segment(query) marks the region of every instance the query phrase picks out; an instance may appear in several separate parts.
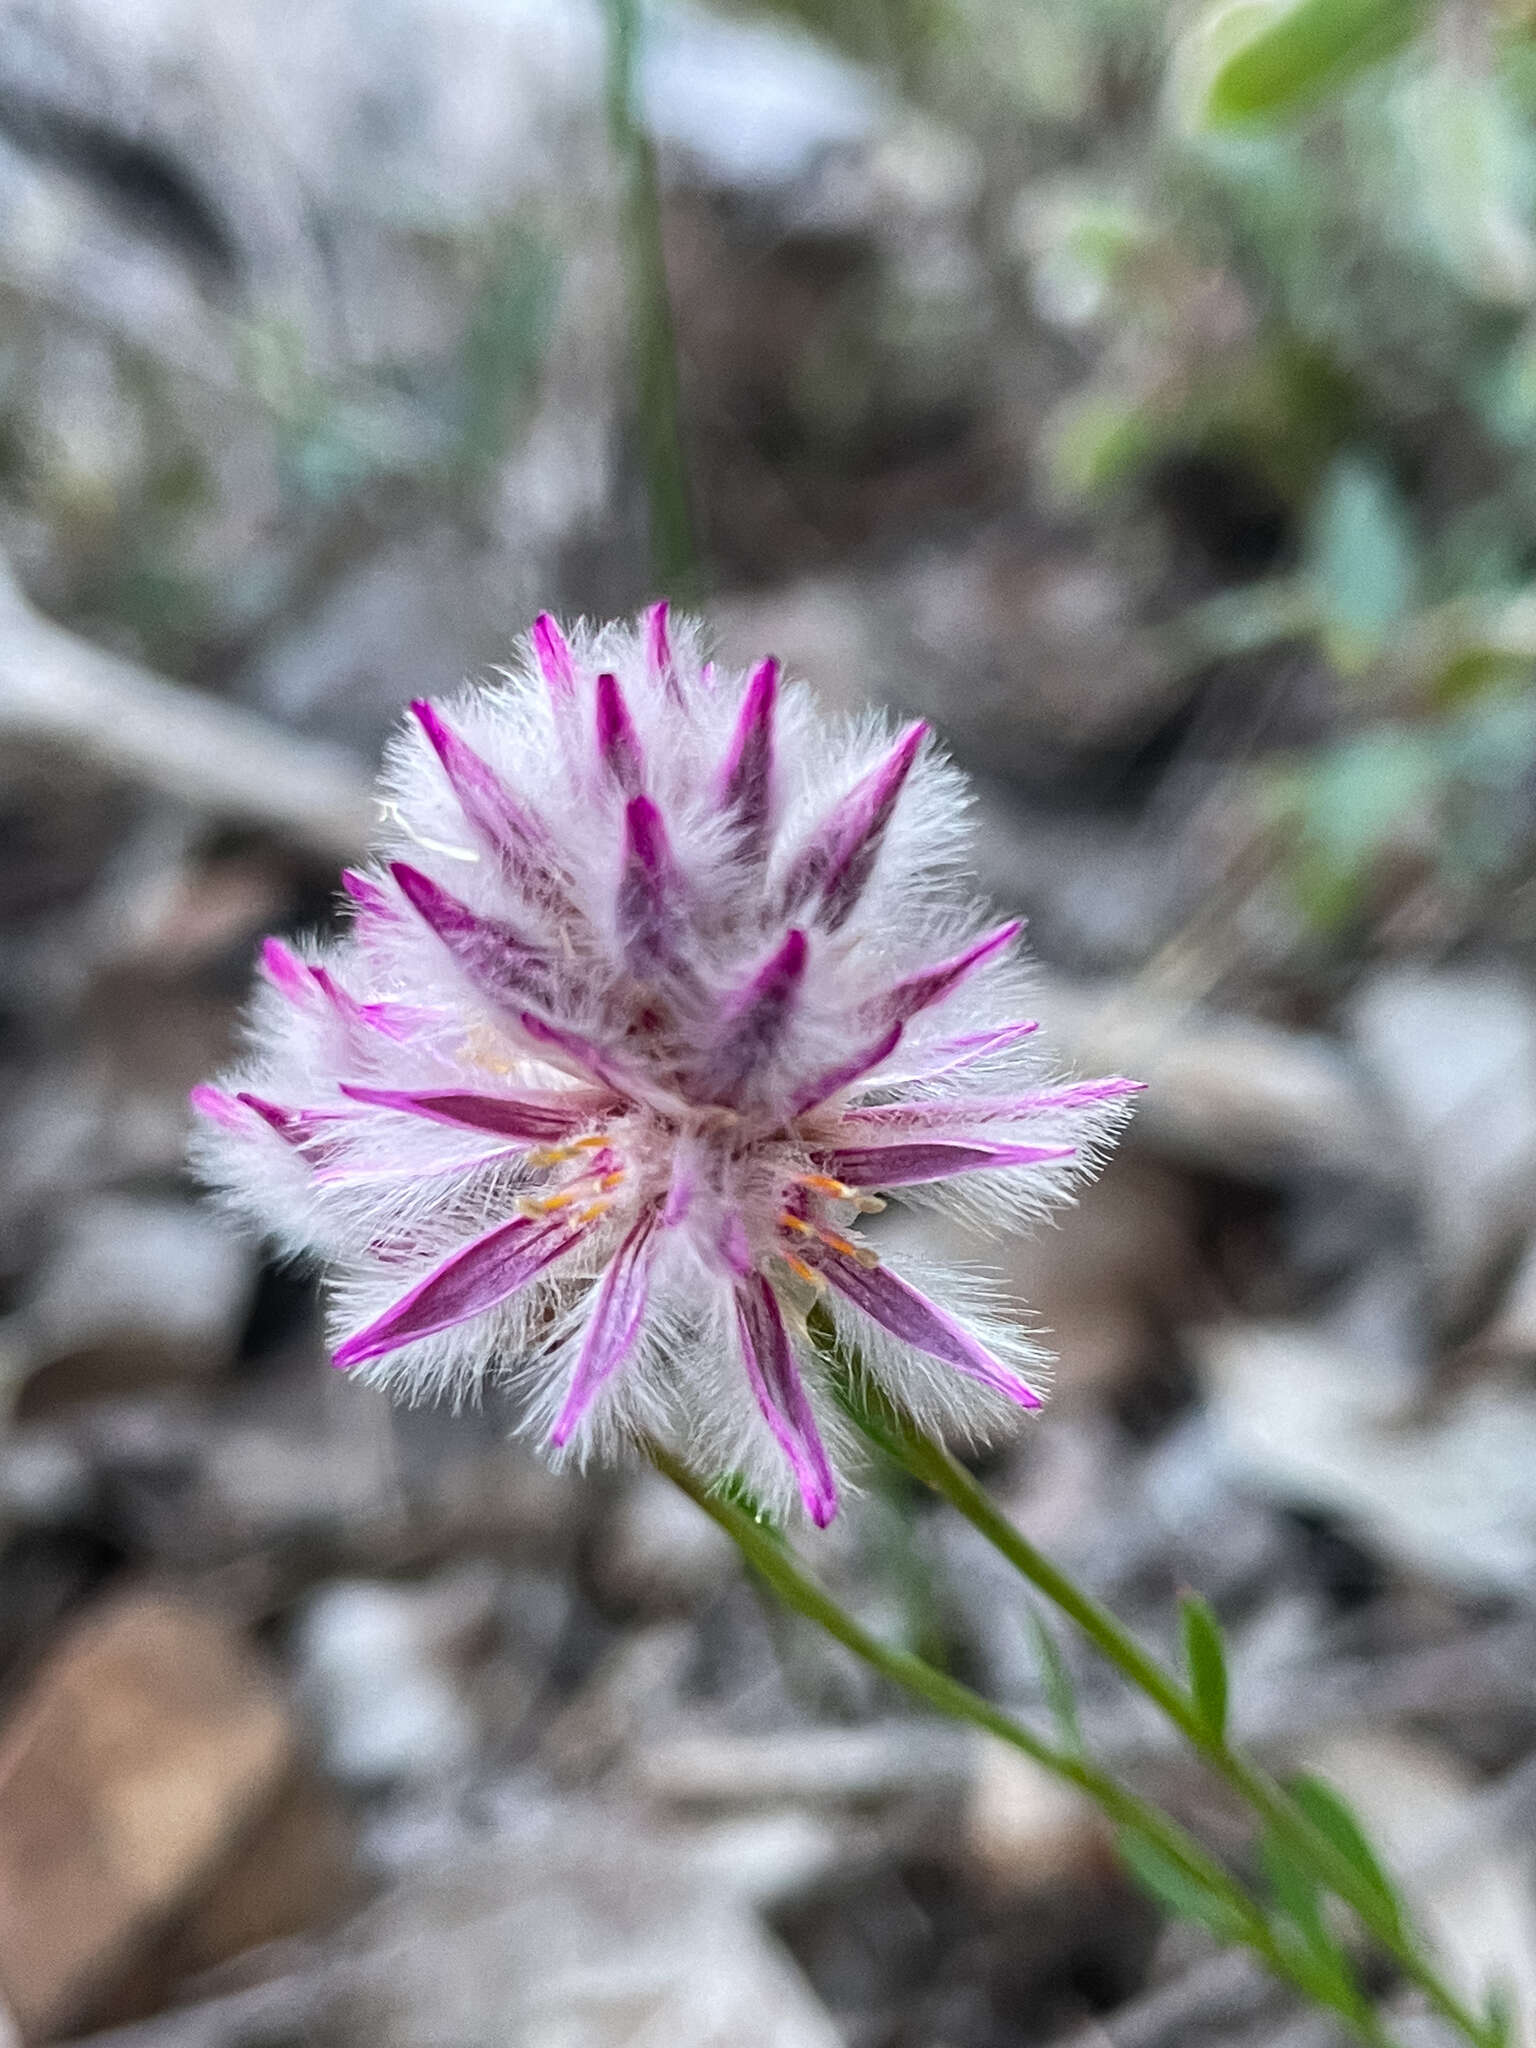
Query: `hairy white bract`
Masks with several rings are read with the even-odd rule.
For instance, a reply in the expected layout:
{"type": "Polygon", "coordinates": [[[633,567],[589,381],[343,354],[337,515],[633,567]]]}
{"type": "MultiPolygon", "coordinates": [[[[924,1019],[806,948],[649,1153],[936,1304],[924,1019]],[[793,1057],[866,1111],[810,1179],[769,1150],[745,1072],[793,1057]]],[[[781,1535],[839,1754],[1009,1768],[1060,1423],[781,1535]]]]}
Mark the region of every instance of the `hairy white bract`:
{"type": "Polygon", "coordinates": [[[470,1397],[492,1377],[517,1384],[528,1423],[558,1456],[607,1456],[651,1436],[777,1508],[798,1497],[818,1524],[835,1513],[843,1430],[806,1317],[822,1303],[838,1341],[921,1426],[978,1440],[1040,1401],[1041,1351],[976,1275],[894,1272],[868,1226],[892,1193],[1018,1224],[1061,1202],[1102,1157],[1137,1084],[1050,1078],[1024,1011],[1014,923],[985,928],[963,882],[965,788],[920,723],[892,736],[876,718],[834,726],[770,659],[747,673],[719,672],[660,604],[641,623],[562,632],[546,615],[503,677],[440,706],[421,702],[388,751],[376,861],[343,879],[351,906],[343,937],[297,947],[269,939],[238,1070],[195,1093],[202,1172],[280,1246],[326,1265],[335,1362],[407,1399],[470,1397]]]}

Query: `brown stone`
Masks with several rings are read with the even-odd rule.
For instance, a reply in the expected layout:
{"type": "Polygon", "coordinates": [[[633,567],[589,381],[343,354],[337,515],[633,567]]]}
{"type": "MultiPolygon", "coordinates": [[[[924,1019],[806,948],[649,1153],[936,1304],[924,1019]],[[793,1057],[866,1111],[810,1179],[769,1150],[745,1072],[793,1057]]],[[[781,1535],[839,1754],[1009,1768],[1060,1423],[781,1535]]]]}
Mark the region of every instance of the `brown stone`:
{"type": "Polygon", "coordinates": [[[231,1858],[220,1865],[208,1888],[166,1934],[146,1948],[126,1974],[114,1979],[107,1994],[92,2006],[91,2029],[118,2027],[160,2013],[180,1985],[265,1944],[307,1934],[336,1922],[361,1901],[347,1816],[334,1790],[303,1765],[286,1782],[275,1805],[242,1834],[231,1858]]]}
{"type": "Polygon", "coordinates": [[[87,2016],[109,1986],[179,1919],[250,1830],[275,1807],[293,1764],[294,1740],[290,1717],[264,1668],[226,1621],[181,1599],[140,1592],[114,1601],[84,1618],[37,1674],[0,1738],[0,1992],[27,2039],[41,2039],[87,2016]]]}
{"type": "Polygon", "coordinates": [[[278,1800],[250,1834],[181,1927],[176,1928],[166,1953],[167,1975],[171,1981],[203,1972],[262,1944],[310,1932],[339,1918],[359,1897],[351,1853],[351,1833],[343,1806],[332,1788],[312,1772],[304,1772],[289,1779],[278,1800]]]}

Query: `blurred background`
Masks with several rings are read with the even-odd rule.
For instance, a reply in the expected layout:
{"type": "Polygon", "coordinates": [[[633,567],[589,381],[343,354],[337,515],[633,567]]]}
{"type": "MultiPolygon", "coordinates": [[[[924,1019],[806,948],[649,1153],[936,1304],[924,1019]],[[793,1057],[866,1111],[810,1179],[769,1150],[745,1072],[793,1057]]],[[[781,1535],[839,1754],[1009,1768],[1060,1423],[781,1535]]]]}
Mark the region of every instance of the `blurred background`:
{"type": "MultiPolygon", "coordinates": [[[[1325,1770],[1376,1828],[1451,1969],[1475,1981],[1495,1958],[1531,2026],[1536,1990],[1536,22],[1523,0],[785,0],[783,7],[510,0],[0,0],[0,2038],[172,2048],[1332,2048],[1333,2032],[1130,1888],[1097,1822],[1015,1756],[933,1726],[761,1603],[712,1528],[656,1476],[553,1477],[509,1436],[509,1414],[400,1414],[326,1370],[312,1285],[218,1225],[185,1173],[186,1090],[223,1060],[260,935],[333,917],[335,871],[369,833],[371,764],[403,704],[493,665],[535,614],[625,612],[664,589],[707,608],[730,657],[776,652],[835,706],[925,713],[976,779],[981,882],[1029,919],[1061,1056],[1153,1082],[1124,1151],[1060,1228],[986,1249],[1063,1358],[1048,1418],[984,1469],[1029,1532],[1161,1645],[1181,1586],[1206,1593],[1231,1633],[1236,1728],[1272,1762],[1325,1770]]],[[[1045,1695],[1027,1598],[978,1545],[880,1473],[813,1555],[868,1620],[1032,1715],[1045,1695]]],[[[1090,1745],[1226,1849],[1241,1822],[1068,1642],[1090,1745]]]]}

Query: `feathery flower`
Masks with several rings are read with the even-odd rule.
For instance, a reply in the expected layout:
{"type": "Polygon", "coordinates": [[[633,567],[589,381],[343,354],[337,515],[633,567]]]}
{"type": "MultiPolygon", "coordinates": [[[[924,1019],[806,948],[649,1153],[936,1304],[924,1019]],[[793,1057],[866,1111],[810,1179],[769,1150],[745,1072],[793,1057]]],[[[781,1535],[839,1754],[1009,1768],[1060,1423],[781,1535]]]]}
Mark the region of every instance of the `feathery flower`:
{"type": "Polygon", "coordinates": [[[817,1301],[889,1395],[925,1426],[982,1436],[1039,1402],[1040,1351],[972,1277],[897,1274],[865,1234],[887,1191],[1023,1220],[1063,1200],[1100,1159],[1137,1085],[1121,1079],[1056,1083],[1043,1075],[1020,1004],[1015,921],[981,930],[962,885],[964,786],[917,723],[892,740],[873,720],[833,728],[771,659],[735,676],[700,658],[697,629],[654,606],[641,624],[572,634],[541,616],[516,671],[443,707],[421,701],[387,756],[384,842],[375,866],[343,876],[352,918],[341,941],[297,950],[267,940],[242,1069],[195,1094],[204,1174],[279,1242],[330,1266],[335,1360],[407,1398],[464,1397],[496,1371],[523,1375],[530,1419],[556,1454],[590,1457],[652,1432],[778,1506],[797,1493],[818,1525],[835,1514],[840,1428],[805,1321],[817,1301]]]}

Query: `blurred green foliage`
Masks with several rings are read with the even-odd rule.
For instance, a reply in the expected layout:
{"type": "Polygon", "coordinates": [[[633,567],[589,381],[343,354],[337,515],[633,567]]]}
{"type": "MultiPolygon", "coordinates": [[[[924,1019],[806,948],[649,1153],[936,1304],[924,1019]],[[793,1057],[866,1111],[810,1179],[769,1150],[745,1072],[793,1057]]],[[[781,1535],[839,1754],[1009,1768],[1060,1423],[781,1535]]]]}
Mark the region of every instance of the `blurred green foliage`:
{"type": "MultiPolygon", "coordinates": [[[[843,293],[849,318],[806,328],[791,377],[796,412],[816,421],[815,461],[851,469],[889,392],[897,428],[939,408],[950,386],[1018,390],[1017,415],[1035,417],[1036,471],[1070,523],[1111,525],[1151,504],[1169,468],[1194,459],[1274,508],[1275,546],[1264,561],[1223,563],[1173,596],[1186,608],[1162,630],[1191,671],[1293,649],[1331,691],[1331,739],[1260,771],[1256,813],[1290,853],[1296,899],[1317,930],[1344,934],[1375,905],[1382,876],[1404,863],[1471,897],[1519,874],[1536,832],[1536,32],[1525,0],[821,0],[715,0],[743,14],[765,5],[838,44],[973,139],[986,172],[973,220],[1029,368],[960,366],[948,304],[925,335],[918,298],[902,323],[862,270],[843,293]]],[[[0,290],[0,491],[53,536],[44,599],[64,615],[105,625],[178,674],[219,663],[294,603],[306,578],[415,517],[474,520],[529,416],[556,319],[563,254],[583,222],[548,204],[473,227],[433,216],[409,223],[412,288],[436,316],[417,345],[352,353],[340,307],[332,343],[255,313],[241,326],[233,382],[201,387],[113,330],[60,339],[58,318],[0,290]]],[[[610,134],[621,176],[637,420],[661,581],[686,590],[694,549],[652,152],[632,104],[640,0],[608,0],[610,134]]],[[[989,300],[964,341],[979,354],[1007,346],[989,300]]]]}
{"type": "Polygon", "coordinates": [[[211,314],[201,352],[149,346],[116,320],[0,285],[0,479],[11,542],[19,535],[37,586],[50,610],[134,648],[173,674],[197,675],[282,618],[324,568],[365,550],[372,536],[434,515],[473,525],[505,459],[531,418],[558,305],[563,262],[554,226],[534,209],[471,224],[425,217],[401,237],[400,268],[438,312],[411,347],[365,350],[349,345],[347,310],[338,304],[310,333],[253,303],[211,314]]]}
{"type": "MultiPolygon", "coordinates": [[[[961,0],[778,0],[773,11],[796,22],[816,36],[832,42],[857,59],[886,69],[906,81],[925,78],[933,47],[962,31],[961,0]]],[[[751,4],[738,6],[737,11],[752,12],[751,4]]]]}
{"type": "Polygon", "coordinates": [[[1186,109],[1195,121],[1213,126],[1239,123],[1284,113],[1314,101],[1332,87],[1402,47],[1417,32],[1423,10],[1418,0],[1223,0],[1202,13],[1183,43],[1186,109]]]}
{"type": "Polygon", "coordinates": [[[278,473],[290,498],[309,508],[338,507],[381,480],[413,480],[445,487],[452,498],[487,479],[515,440],[532,401],[552,322],[560,275],[558,254],[547,233],[513,216],[472,237],[460,237],[443,250],[444,264],[459,273],[458,293],[468,301],[453,352],[424,359],[311,368],[298,335],[278,325],[251,325],[244,334],[243,364],[246,387],[269,416],[278,473]]]}
{"type": "Polygon", "coordinates": [[[1188,12],[1149,7],[1168,35],[1160,84],[1130,124],[1083,123],[1081,160],[1025,189],[1015,219],[1038,315],[1076,341],[1086,369],[1043,421],[1039,446],[1058,499],[1088,514],[1133,491],[1171,459],[1196,456],[1274,496],[1285,541],[1262,576],[1200,603],[1172,633],[1190,662],[1246,659],[1265,646],[1301,643],[1333,678],[1338,738],[1265,777],[1264,799],[1274,830],[1291,848],[1299,902],[1319,928],[1349,927],[1395,854],[1463,888],[1490,883],[1529,855],[1536,733],[1529,697],[1536,654],[1536,56],[1528,20],[1472,3],[1430,9],[1413,0],[1217,0],[1188,12]]]}
{"type": "Polygon", "coordinates": [[[980,142],[1034,319],[1064,340],[1066,370],[1036,429],[1040,476],[1068,519],[1116,523],[1174,466],[1194,460],[1276,507],[1274,559],[1217,568],[1225,587],[1168,628],[1171,646],[1191,666],[1239,662],[1287,645],[1332,682],[1334,738],[1258,773],[1258,811],[1287,850],[1297,902],[1317,931],[1345,935],[1369,912],[1394,861],[1474,895],[1518,874],[1536,842],[1536,631],[1536,10],[1510,0],[778,0],[777,7],[871,61],[980,142]]]}

